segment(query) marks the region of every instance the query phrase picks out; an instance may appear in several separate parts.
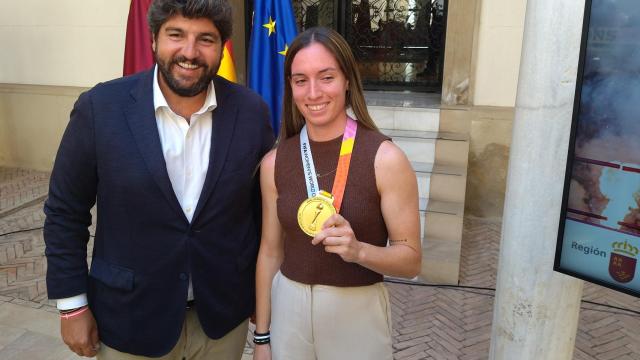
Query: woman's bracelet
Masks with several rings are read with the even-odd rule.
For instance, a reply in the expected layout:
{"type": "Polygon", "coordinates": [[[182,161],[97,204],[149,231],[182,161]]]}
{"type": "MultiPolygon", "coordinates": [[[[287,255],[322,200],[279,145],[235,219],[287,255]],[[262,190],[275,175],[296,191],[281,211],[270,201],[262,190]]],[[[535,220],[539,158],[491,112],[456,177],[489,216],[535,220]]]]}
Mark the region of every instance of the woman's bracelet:
{"type": "Polygon", "coordinates": [[[79,315],[83,313],[89,309],[86,305],[85,306],[75,309],[64,311],[64,310],[60,312],[60,317],[64,319],[68,319],[75,316],[79,315]]]}
{"type": "Polygon", "coordinates": [[[255,331],[254,330],[254,334],[253,343],[257,345],[268,344],[270,343],[270,332],[268,331],[265,333],[259,333],[255,331]]]}

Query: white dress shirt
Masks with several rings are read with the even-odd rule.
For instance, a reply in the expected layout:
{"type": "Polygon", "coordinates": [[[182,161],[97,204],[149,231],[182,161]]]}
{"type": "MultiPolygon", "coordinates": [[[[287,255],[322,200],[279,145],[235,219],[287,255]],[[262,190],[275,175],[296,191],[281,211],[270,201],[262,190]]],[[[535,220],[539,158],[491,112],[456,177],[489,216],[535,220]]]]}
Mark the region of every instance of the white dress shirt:
{"type": "MultiPolygon", "coordinates": [[[[184,118],[172,111],[160,89],[158,81],[158,70],[156,65],[153,86],[153,99],[158,131],[167,170],[174,192],[187,219],[191,222],[203,187],[209,165],[209,157],[211,144],[212,124],[212,112],[217,105],[213,82],[209,86],[204,104],[200,109],[192,115],[189,122],[184,118]]],[[[88,304],[86,293],[69,298],[57,300],[57,308],[61,310],[73,309],[88,304]]],[[[190,278],[187,299],[192,301],[193,297],[192,284],[190,278]]]]}

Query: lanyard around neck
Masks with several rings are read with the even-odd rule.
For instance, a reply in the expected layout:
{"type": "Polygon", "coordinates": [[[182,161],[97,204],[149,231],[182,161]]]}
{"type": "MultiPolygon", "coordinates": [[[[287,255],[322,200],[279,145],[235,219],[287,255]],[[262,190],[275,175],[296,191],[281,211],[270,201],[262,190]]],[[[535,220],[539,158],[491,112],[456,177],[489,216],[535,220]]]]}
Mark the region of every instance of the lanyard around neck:
{"type": "MultiPolygon", "coordinates": [[[[357,131],[357,122],[347,115],[347,122],[344,131],[336,173],[332,189],[332,193],[334,200],[333,205],[339,213],[343,198],[350,165],[351,156],[355,142],[355,138],[357,131]]],[[[319,190],[318,181],[307,131],[305,124],[302,129],[300,135],[300,147],[308,198],[317,197],[319,190]]]]}

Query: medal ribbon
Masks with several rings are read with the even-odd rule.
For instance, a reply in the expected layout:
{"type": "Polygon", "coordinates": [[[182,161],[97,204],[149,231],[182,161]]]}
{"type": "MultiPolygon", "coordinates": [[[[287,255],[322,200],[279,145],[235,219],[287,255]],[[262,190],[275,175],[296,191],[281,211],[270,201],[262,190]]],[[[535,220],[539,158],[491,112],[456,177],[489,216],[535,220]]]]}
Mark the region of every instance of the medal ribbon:
{"type": "Polygon", "coordinates": [[[304,173],[308,196],[309,199],[316,196],[319,190],[315,168],[312,155],[311,148],[309,143],[308,134],[306,129],[306,125],[304,125],[301,131],[300,136],[300,143],[301,155],[303,166],[304,173]]]}
{"type": "Polygon", "coordinates": [[[343,198],[346,185],[352,152],[355,142],[355,138],[357,130],[357,122],[354,120],[347,116],[347,122],[341,145],[340,154],[335,177],[332,189],[332,193],[334,197],[334,207],[336,208],[336,212],[339,214],[343,198]]]}
{"type": "MultiPolygon", "coordinates": [[[[355,142],[355,138],[357,131],[357,122],[347,115],[347,121],[343,135],[339,158],[332,190],[332,194],[334,198],[333,204],[337,212],[339,213],[345,190],[350,164],[351,156],[355,142]]],[[[305,125],[302,129],[300,135],[300,142],[301,154],[308,195],[309,198],[317,196],[319,190],[316,173],[307,131],[305,125]]]]}

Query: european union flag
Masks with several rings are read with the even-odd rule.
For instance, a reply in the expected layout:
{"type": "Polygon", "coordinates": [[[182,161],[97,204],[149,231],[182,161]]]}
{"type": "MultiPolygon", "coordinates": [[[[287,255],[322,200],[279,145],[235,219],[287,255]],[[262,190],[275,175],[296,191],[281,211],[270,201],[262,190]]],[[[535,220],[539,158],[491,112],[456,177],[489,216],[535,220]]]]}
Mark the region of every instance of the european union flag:
{"type": "Polygon", "coordinates": [[[280,126],[284,80],[284,64],[285,56],[289,46],[297,34],[295,18],[290,0],[255,0],[252,32],[250,44],[249,86],[261,95],[270,108],[273,129],[277,136],[280,126]]]}

